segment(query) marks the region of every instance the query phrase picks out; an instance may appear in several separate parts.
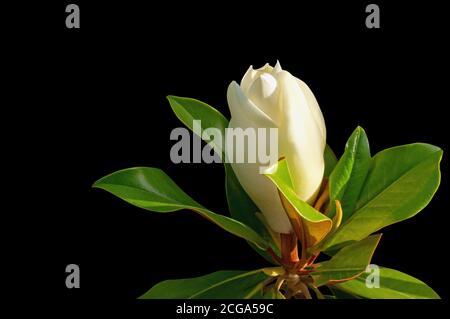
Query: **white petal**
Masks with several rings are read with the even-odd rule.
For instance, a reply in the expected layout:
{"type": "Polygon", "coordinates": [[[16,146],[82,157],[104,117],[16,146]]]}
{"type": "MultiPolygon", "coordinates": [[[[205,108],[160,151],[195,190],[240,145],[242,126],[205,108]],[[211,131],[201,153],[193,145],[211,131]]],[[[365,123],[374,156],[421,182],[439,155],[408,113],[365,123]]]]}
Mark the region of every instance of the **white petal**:
{"type": "Polygon", "coordinates": [[[323,178],[324,166],[323,154],[325,145],[325,140],[320,127],[316,122],[314,113],[309,105],[309,96],[299,85],[296,78],[286,71],[281,71],[277,77],[279,88],[279,102],[282,109],[282,115],[279,132],[280,144],[280,154],[285,156],[295,191],[300,198],[310,203],[314,200],[320,187],[323,178]]]}
{"type": "Polygon", "coordinates": [[[282,68],[279,61],[277,59],[277,62],[274,68],[272,73],[278,73],[282,71],[282,68]]]}
{"type": "Polygon", "coordinates": [[[247,93],[250,86],[253,82],[255,78],[258,73],[257,71],[253,69],[253,66],[250,66],[246,73],[244,75],[241,81],[241,85],[242,89],[245,93],[247,93]]]}
{"type": "Polygon", "coordinates": [[[308,105],[310,109],[314,119],[322,134],[324,140],[326,140],[326,128],[324,118],[320,108],[316,99],[313,93],[309,87],[304,82],[299,79],[297,79],[297,81],[304,94],[307,101],[307,105],[308,105]]]}
{"type": "Polygon", "coordinates": [[[231,117],[237,119],[242,118],[246,118],[250,120],[254,123],[254,127],[268,128],[277,126],[263,111],[256,107],[254,103],[246,96],[239,85],[234,81],[229,85],[227,92],[227,97],[229,108],[230,106],[231,117]]]}
{"type": "Polygon", "coordinates": [[[271,96],[275,91],[277,87],[277,83],[276,79],[270,74],[268,73],[264,73],[257,79],[256,79],[252,85],[251,89],[256,87],[256,92],[253,92],[260,95],[264,98],[267,98],[271,96]]]}
{"type": "MultiPolygon", "coordinates": [[[[280,200],[276,186],[265,176],[259,173],[260,163],[230,163],[233,169],[239,182],[247,193],[252,199],[263,214],[268,224],[272,229],[273,231],[281,233],[288,233],[292,231],[292,226],[284,210],[280,200]]],[[[231,128],[246,126],[249,123],[241,123],[232,118],[229,124],[230,129],[231,128]]]]}
{"type": "Polygon", "coordinates": [[[262,73],[253,83],[249,89],[247,94],[251,101],[260,109],[266,114],[276,123],[278,123],[279,114],[278,103],[277,80],[269,73],[262,73]]]}
{"type": "Polygon", "coordinates": [[[273,71],[273,67],[268,63],[265,64],[265,65],[258,69],[256,71],[268,73],[271,73],[273,71]]]}

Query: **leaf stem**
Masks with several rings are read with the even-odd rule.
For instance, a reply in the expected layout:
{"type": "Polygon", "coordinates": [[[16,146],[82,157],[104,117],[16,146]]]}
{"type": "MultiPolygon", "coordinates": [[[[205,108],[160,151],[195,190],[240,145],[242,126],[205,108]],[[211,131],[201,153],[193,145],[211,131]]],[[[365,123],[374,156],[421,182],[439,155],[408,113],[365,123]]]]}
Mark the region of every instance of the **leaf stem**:
{"type": "Polygon", "coordinates": [[[290,268],[299,262],[298,250],[298,246],[297,242],[298,242],[297,236],[293,233],[286,234],[282,233],[281,235],[280,233],[281,241],[281,258],[283,265],[287,266],[290,268]]]}
{"type": "Polygon", "coordinates": [[[319,196],[314,205],[314,208],[319,211],[322,211],[322,209],[324,205],[329,199],[329,194],[328,179],[324,179],[323,183],[321,188],[322,188],[321,194],[319,196]]]}

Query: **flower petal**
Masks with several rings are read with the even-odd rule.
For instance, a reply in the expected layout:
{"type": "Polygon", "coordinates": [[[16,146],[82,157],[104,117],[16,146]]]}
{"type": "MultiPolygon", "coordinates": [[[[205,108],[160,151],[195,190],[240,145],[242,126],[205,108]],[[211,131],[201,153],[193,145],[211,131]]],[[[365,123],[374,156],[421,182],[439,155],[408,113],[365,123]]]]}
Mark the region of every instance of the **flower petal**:
{"type": "Polygon", "coordinates": [[[282,70],[282,68],[280,63],[277,59],[277,62],[272,72],[272,74],[281,72],[282,70]]]}
{"type": "Polygon", "coordinates": [[[297,79],[297,81],[300,87],[303,91],[309,107],[313,117],[322,134],[324,140],[326,140],[326,128],[324,118],[320,108],[316,99],[310,88],[308,87],[306,83],[305,83],[299,79],[297,79]]]}
{"type": "Polygon", "coordinates": [[[279,103],[282,108],[279,133],[280,143],[280,155],[285,156],[295,192],[302,200],[312,203],[317,195],[323,178],[324,166],[323,154],[325,146],[325,139],[320,128],[317,124],[310,106],[308,105],[310,96],[298,83],[296,78],[292,76],[289,72],[281,71],[278,75],[278,84],[280,88],[279,97],[279,103]]]}
{"type": "Polygon", "coordinates": [[[252,67],[251,65],[244,75],[240,83],[241,87],[245,94],[247,93],[256,76],[258,73],[257,71],[253,69],[253,65],[252,67]]]}
{"type": "Polygon", "coordinates": [[[249,89],[247,95],[254,104],[272,119],[275,123],[279,123],[279,113],[280,113],[277,102],[278,98],[277,82],[276,78],[269,73],[261,73],[252,84],[249,89]]]}
{"type": "Polygon", "coordinates": [[[228,104],[230,108],[231,116],[233,118],[245,118],[249,120],[253,123],[255,128],[265,128],[276,127],[276,124],[272,121],[270,117],[261,110],[255,106],[255,105],[244,93],[239,85],[234,81],[228,86],[227,96],[228,104]]]}
{"type": "MultiPolygon", "coordinates": [[[[288,233],[292,231],[292,227],[281,203],[276,186],[264,175],[260,174],[260,163],[238,163],[232,162],[231,166],[243,188],[261,211],[273,231],[280,233],[288,233]]],[[[243,123],[232,118],[229,123],[229,128],[234,128],[248,125],[248,123],[243,123]]],[[[234,152],[242,151],[234,148],[234,152]]],[[[244,158],[247,158],[247,154],[244,154],[244,158]]],[[[248,151],[246,147],[244,152],[248,151]]]]}

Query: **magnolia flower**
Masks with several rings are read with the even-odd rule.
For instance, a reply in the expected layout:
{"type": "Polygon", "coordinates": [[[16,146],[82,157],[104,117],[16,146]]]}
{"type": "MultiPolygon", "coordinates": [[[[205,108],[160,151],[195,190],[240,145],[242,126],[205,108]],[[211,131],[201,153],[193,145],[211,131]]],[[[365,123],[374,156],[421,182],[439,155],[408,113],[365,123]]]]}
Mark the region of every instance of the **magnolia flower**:
{"type": "MultiPolygon", "coordinates": [[[[228,86],[227,98],[231,113],[230,128],[278,128],[279,150],[279,157],[285,157],[292,181],[294,190],[299,198],[311,204],[315,200],[323,179],[324,167],[324,160],[323,155],[326,143],[326,130],[323,116],[314,95],[306,84],[281,68],[278,62],[274,68],[268,65],[256,70],[250,67],[244,76],[240,85],[234,81],[228,86]]],[[[291,224],[283,208],[276,186],[265,176],[261,174],[259,169],[264,163],[231,163],[233,170],[242,186],[261,211],[272,230],[281,233],[290,233],[292,229],[291,224]]]]}

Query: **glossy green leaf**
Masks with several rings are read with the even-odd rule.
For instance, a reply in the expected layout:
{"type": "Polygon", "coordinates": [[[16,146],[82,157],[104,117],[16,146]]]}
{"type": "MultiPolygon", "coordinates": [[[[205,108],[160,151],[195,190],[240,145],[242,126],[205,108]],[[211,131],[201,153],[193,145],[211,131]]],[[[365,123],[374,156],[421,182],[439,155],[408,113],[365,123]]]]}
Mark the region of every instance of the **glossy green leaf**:
{"type": "Polygon", "coordinates": [[[377,234],[355,243],[349,245],[343,248],[338,252],[329,260],[318,264],[312,273],[314,284],[318,287],[330,283],[335,283],[359,276],[363,272],[364,272],[370,261],[382,234],[377,234]]]}
{"type": "MultiPolygon", "coordinates": [[[[256,214],[259,210],[243,189],[236,177],[229,163],[224,163],[226,174],[226,188],[227,200],[231,217],[245,224],[257,232],[260,236],[264,238],[273,250],[277,253],[279,249],[270,236],[268,231],[256,214]]],[[[174,112],[181,122],[193,131],[193,120],[201,120],[202,126],[204,128],[214,127],[219,129],[222,133],[222,137],[225,137],[225,130],[228,126],[228,121],[220,112],[209,105],[203,102],[190,98],[172,96],[168,96],[169,102],[174,112]]],[[[271,263],[275,263],[272,258],[267,252],[256,247],[251,243],[249,244],[262,256],[271,263]]],[[[226,145],[224,139],[221,145],[226,145]]]]}
{"type": "Polygon", "coordinates": [[[200,277],[188,279],[168,280],[158,283],[147,292],[139,298],[141,299],[232,299],[240,299],[261,298],[263,291],[263,283],[269,277],[261,271],[263,270],[257,270],[253,271],[219,271],[200,277]]]}
{"type": "MultiPolygon", "coordinates": [[[[296,221],[300,216],[301,220],[298,222],[305,228],[309,247],[314,245],[324,238],[330,230],[332,226],[332,221],[326,216],[315,209],[307,203],[298,198],[293,188],[286,161],[283,159],[278,162],[277,169],[271,168],[264,174],[272,180],[282,194],[282,201],[287,200],[288,203],[284,203],[286,211],[292,221],[296,221]]],[[[295,230],[295,225],[293,225],[295,230]]]]}
{"type": "Polygon", "coordinates": [[[335,287],[347,293],[357,295],[365,298],[376,299],[440,299],[439,295],[431,288],[421,281],[411,276],[396,270],[382,267],[379,267],[379,287],[375,287],[369,288],[366,284],[366,278],[372,274],[365,272],[360,276],[353,280],[337,284],[335,287]]]}
{"type": "Polygon", "coordinates": [[[346,144],[344,153],[330,176],[330,199],[333,204],[337,199],[341,202],[343,211],[342,222],[345,222],[353,213],[362,188],[369,169],[371,158],[368,140],[364,130],[360,127],[357,127],[350,137],[346,144]]]}
{"type": "Polygon", "coordinates": [[[375,155],[373,159],[356,207],[356,211],[325,243],[322,248],[333,250],[350,242],[360,240],[384,227],[411,217],[415,215],[427,205],[438,188],[440,181],[440,173],[439,166],[442,155],[442,150],[432,145],[417,143],[387,149],[375,155]]]}
{"type": "Polygon", "coordinates": [[[328,146],[330,145],[326,145],[324,152],[325,169],[324,170],[324,177],[329,177],[331,173],[334,169],[338,161],[336,156],[332,149],[328,146]]]}
{"type": "MultiPolygon", "coordinates": [[[[225,140],[225,136],[224,132],[228,125],[228,121],[219,111],[207,104],[198,100],[190,98],[173,96],[168,96],[167,98],[176,116],[189,128],[193,131],[193,120],[201,120],[202,129],[211,128],[216,128],[220,130],[222,134],[222,138],[221,145],[217,145],[214,141],[207,141],[217,152],[219,156],[222,156],[222,151],[224,150],[225,140]]],[[[199,135],[200,139],[204,137],[199,135]]],[[[202,132],[194,132],[198,134],[202,132]]]]}
{"type": "Polygon", "coordinates": [[[118,171],[100,179],[93,186],[107,191],[131,204],[144,209],[163,213],[187,209],[192,210],[229,232],[237,236],[245,239],[264,249],[268,248],[265,240],[259,236],[256,232],[246,225],[229,217],[217,214],[205,208],[196,202],[175,184],[162,170],[154,168],[136,167],[118,171]]]}
{"type": "Polygon", "coordinates": [[[335,298],[325,298],[328,299],[360,299],[362,298],[358,296],[353,294],[348,293],[336,288],[333,288],[336,286],[334,286],[329,287],[329,288],[333,294],[333,297],[335,298]]]}

